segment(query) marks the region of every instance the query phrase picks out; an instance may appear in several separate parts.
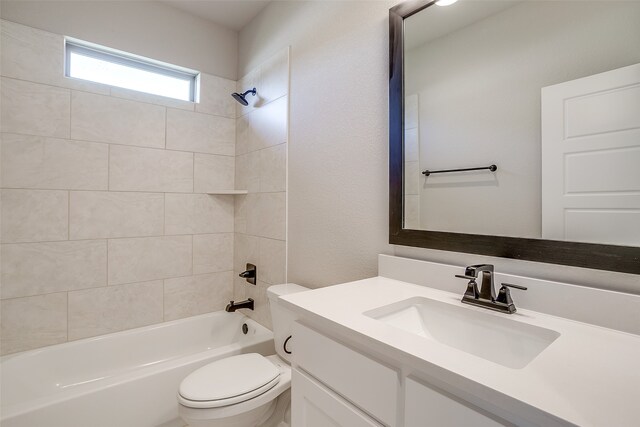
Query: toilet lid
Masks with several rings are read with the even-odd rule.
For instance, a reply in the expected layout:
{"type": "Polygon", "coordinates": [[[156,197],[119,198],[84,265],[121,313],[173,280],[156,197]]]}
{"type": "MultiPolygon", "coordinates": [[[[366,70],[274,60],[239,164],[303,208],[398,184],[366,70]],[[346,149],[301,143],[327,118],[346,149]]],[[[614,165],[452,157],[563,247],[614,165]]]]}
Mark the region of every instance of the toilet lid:
{"type": "MultiPolygon", "coordinates": [[[[218,401],[214,406],[221,406],[246,400],[271,388],[277,384],[280,372],[276,366],[260,354],[254,353],[248,353],[225,358],[211,363],[193,372],[184,379],[179,388],[179,395],[185,400],[195,402],[211,402],[218,401]]],[[[208,403],[207,407],[213,407],[208,403]]]]}

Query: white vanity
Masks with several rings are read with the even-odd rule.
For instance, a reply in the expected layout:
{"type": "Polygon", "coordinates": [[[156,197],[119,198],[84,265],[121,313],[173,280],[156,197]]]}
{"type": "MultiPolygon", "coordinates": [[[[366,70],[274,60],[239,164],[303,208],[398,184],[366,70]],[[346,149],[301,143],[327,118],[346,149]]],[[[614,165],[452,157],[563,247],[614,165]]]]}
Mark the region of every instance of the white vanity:
{"type": "Polygon", "coordinates": [[[421,427],[474,426],[638,426],[637,405],[640,395],[640,296],[495,273],[496,286],[503,282],[528,286],[528,292],[512,292],[518,311],[511,315],[462,304],[465,283],[453,276],[464,271],[461,267],[380,255],[379,276],[284,297],[285,304],[299,316],[291,342],[293,357],[293,423],[296,427],[359,426],[421,427]]]}

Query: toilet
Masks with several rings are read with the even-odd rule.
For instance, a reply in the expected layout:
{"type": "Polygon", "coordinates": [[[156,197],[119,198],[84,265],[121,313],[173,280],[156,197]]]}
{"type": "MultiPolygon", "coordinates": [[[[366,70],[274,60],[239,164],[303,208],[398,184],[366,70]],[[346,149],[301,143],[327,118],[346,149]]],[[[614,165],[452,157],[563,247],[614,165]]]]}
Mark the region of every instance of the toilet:
{"type": "Polygon", "coordinates": [[[240,354],[215,361],[189,374],[181,383],[178,392],[179,415],[190,427],[278,427],[289,426],[291,374],[289,344],[294,318],[293,314],[281,306],[279,300],[280,296],[309,290],[293,283],[268,287],[267,292],[272,318],[276,355],[264,356],[256,353],[240,354]]]}

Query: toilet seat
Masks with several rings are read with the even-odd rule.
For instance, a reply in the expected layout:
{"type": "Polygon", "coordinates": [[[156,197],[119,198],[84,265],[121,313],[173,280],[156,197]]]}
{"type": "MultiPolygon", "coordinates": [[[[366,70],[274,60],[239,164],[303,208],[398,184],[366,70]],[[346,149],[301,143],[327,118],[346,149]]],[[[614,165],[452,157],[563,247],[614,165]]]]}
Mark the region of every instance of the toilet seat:
{"type": "Polygon", "coordinates": [[[182,381],[178,394],[179,403],[189,408],[217,408],[244,402],[262,394],[276,386],[280,380],[280,369],[265,357],[256,353],[249,353],[230,357],[213,362],[193,372],[182,381]]]}

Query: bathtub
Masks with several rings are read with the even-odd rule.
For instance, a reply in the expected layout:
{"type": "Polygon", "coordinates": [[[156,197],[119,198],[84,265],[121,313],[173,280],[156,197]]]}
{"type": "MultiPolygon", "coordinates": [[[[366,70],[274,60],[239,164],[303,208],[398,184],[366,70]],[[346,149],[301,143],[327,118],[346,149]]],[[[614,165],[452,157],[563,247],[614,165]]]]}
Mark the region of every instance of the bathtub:
{"type": "Polygon", "coordinates": [[[265,355],[274,353],[272,332],[239,313],[216,312],[194,317],[67,343],[5,356],[0,361],[1,394],[0,423],[2,427],[175,427],[185,425],[179,420],[176,395],[179,384],[186,375],[209,362],[234,354],[257,352],[265,355]],[[249,326],[247,335],[242,332],[242,324],[249,326]]]}

